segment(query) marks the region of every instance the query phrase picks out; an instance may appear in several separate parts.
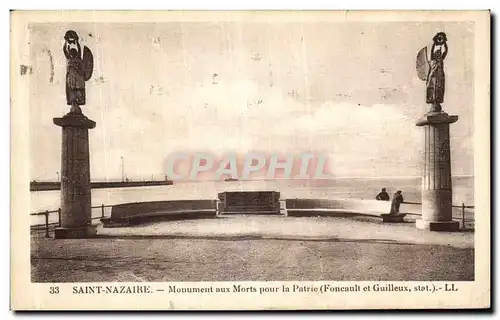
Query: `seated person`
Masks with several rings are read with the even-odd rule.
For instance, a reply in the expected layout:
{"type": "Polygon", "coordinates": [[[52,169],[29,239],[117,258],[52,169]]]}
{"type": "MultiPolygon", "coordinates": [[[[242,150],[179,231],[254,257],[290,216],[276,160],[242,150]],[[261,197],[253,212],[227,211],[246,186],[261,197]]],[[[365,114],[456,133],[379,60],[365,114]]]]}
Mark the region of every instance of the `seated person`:
{"type": "Polygon", "coordinates": [[[390,198],[386,190],[386,188],[382,188],[381,192],[376,196],[376,200],[387,201],[391,200],[390,199],[390,198]]]}

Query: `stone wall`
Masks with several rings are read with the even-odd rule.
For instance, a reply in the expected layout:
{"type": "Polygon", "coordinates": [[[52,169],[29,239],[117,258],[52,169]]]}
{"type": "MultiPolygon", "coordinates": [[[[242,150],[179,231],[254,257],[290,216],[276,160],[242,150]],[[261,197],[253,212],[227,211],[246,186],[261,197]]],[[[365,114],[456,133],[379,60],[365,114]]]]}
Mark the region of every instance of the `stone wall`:
{"type": "Polygon", "coordinates": [[[286,199],[286,210],[288,216],[328,215],[329,216],[345,216],[360,215],[379,216],[390,212],[391,201],[363,200],[358,200],[352,199],[346,200],[340,199],[336,200],[318,199],[286,199]]]}
{"type": "Polygon", "coordinates": [[[112,206],[111,217],[102,219],[104,227],[114,227],[125,226],[144,222],[162,220],[194,219],[199,218],[207,218],[216,216],[216,200],[180,200],[176,201],[166,201],[144,202],[129,203],[112,206]]]}

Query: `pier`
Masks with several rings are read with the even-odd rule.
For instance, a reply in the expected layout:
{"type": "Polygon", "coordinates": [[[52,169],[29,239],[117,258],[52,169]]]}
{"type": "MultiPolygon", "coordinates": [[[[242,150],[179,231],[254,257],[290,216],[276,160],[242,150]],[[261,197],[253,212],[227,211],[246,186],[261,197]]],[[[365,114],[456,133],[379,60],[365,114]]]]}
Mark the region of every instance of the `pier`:
{"type": "MultiPolygon", "coordinates": [[[[114,181],[108,182],[104,181],[98,182],[91,182],[91,189],[108,188],[117,188],[138,187],[155,186],[168,185],[172,185],[174,181],[166,180],[161,180],[157,181],[151,180],[149,181],[114,181]]],[[[30,184],[30,191],[46,191],[61,190],[61,182],[50,182],[44,181],[40,182],[32,181],[30,184]]]]}

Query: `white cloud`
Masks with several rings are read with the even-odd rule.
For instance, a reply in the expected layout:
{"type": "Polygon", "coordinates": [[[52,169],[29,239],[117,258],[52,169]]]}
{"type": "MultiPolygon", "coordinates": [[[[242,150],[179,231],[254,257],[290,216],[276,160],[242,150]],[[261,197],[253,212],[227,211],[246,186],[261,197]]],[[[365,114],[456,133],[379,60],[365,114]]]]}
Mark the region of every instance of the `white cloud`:
{"type": "MultiPolygon", "coordinates": [[[[310,113],[298,118],[283,120],[276,127],[273,134],[291,137],[305,136],[310,138],[309,142],[312,149],[319,150],[329,153],[329,161],[332,174],[340,175],[393,175],[413,173],[417,172],[419,165],[422,135],[419,128],[415,126],[415,119],[410,118],[400,111],[397,106],[379,104],[371,106],[360,106],[346,103],[336,104],[329,101],[310,113]]],[[[303,143],[294,148],[304,148],[303,143]]]]}
{"type": "Polygon", "coordinates": [[[415,119],[406,116],[398,106],[378,104],[371,106],[361,106],[353,104],[328,102],[320,105],[307,106],[292,99],[282,93],[279,89],[259,86],[250,81],[242,80],[226,84],[218,84],[213,91],[207,89],[195,90],[190,100],[191,108],[187,134],[167,143],[172,149],[195,152],[210,152],[216,155],[227,152],[245,153],[254,150],[279,153],[283,151],[299,153],[308,150],[322,151],[328,154],[332,174],[347,175],[352,174],[361,175],[414,174],[419,166],[419,157],[421,145],[421,132],[415,125],[415,119]],[[261,96],[263,101],[258,105],[248,105],[260,100],[261,96]],[[210,104],[214,105],[216,109],[210,109],[210,104]],[[208,101],[208,107],[202,104],[208,101]]]}

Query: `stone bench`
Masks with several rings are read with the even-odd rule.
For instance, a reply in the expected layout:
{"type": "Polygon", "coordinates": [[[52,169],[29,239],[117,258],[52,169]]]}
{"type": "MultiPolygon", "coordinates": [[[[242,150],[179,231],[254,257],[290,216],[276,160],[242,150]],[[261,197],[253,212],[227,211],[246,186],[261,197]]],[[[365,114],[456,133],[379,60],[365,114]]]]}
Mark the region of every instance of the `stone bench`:
{"type": "Polygon", "coordinates": [[[113,206],[111,212],[111,217],[100,219],[104,227],[123,227],[147,222],[163,220],[178,220],[187,219],[216,218],[216,200],[180,200],[178,201],[165,201],[145,202],[129,203],[113,206]]]}
{"type": "Polygon", "coordinates": [[[382,222],[404,222],[405,213],[394,215],[389,215],[391,204],[389,201],[346,199],[337,199],[333,200],[327,199],[285,199],[285,211],[288,216],[331,216],[338,217],[361,216],[368,216],[382,218],[382,222]]]}

